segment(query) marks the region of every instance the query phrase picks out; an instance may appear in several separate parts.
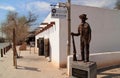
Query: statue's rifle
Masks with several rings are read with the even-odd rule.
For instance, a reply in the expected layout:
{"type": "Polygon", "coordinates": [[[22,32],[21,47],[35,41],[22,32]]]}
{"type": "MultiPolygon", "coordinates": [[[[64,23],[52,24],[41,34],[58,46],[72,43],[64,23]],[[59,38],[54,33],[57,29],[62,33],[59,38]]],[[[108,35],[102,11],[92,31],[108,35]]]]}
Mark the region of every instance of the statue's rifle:
{"type": "Polygon", "coordinates": [[[72,34],[72,38],[73,48],[73,61],[77,61],[76,53],[76,49],[75,45],[74,36],[72,34]]]}

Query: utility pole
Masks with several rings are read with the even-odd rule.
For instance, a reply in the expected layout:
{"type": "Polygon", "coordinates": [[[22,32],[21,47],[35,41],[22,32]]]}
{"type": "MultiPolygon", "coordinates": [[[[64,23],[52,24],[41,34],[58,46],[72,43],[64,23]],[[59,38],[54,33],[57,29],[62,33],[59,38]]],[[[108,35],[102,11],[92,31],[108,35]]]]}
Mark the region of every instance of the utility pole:
{"type": "MultiPolygon", "coordinates": [[[[67,55],[70,55],[71,42],[71,0],[68,0],[67,3],[59,3],[59,7],[66,7],[68,12],[67,22],[68,28],[67,27],[68,30],[67,35],[68,35],[67,39],[68,37],[67,44],[67,55]]],[[[50,5],[55,7],[57,5],[50,5]]]]}
{"type": "Polygon", "coordinates": [[[67,48],[67,55],[70,55],[71,42],[71,0],[68,0],[68,6],[67,4],[68,14],[68,20],[67,18],[68,22],[68,35],[67,48]]]}

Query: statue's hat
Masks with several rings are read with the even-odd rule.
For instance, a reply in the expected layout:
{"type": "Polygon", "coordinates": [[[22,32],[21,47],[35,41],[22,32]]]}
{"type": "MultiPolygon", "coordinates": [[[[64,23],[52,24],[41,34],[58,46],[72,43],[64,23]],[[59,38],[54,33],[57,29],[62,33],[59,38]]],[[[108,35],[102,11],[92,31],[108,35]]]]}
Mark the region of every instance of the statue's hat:
{"type": "Polygon", "coordinates": [[[86,14],[82,14],[78,17],[81,19],[83,19],[87,20],[88,19],[86,14]]]}

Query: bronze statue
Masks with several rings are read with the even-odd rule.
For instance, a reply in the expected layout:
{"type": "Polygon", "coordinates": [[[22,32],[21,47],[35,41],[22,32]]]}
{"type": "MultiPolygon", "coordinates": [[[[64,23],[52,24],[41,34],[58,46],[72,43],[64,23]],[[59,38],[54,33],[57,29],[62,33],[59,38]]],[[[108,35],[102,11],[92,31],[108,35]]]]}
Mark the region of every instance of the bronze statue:
{"type": "MultiPolygon", "coordinates": [[[[79,36],[80,35],[81,57],[82,57],[82,61],[89,62],[89,45],[90,45],[90,41],[91,41],[91,28],[90,28],[90,25],[86,21],[88,19],[86,14],[83,14],[78,17],[81,19],[81,24],[78,26],[78,33],[74,33],[73,32],[71,33],[72,36],[79,36]],[[86,50],[84,51],[84,50],[86,50]],[[85,51],[86,51],[86,52],[85,51]]],[[[76,55],[73,56],[73,58],[74,60],[78,60],[76,59],[76,55]]],[[[76,53],[73,53],[76,54],[76,53]]],[[[74,45],[73,46],[74,46],[74,45]]]]}

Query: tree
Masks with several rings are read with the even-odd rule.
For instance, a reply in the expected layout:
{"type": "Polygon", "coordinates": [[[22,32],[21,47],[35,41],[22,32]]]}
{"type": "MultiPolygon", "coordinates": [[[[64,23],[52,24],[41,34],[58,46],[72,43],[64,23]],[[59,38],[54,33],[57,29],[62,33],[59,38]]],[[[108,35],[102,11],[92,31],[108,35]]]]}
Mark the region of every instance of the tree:
{"type": "Polygon", "coordinates": [[[28,31],[31,25],[35,24],[36,19],[37,21],[37,16],[34,14],[30,12],[29,12],[28,16],[18,16],[18,13],[14,12],[9,12],[7,16],[6,21],[5,20],[2,24],[2,30],[5,35],[6,35],[7,39],[9,39],[11,42],[13,39],[13,35],[12,31],[13,33],[13,28],[15,28],[16,32],[16,43],[20,43],[18,42],[25,40],[26,36],[28,35],[28,31]]]}
{"type": "Polygon", "coordinates": [[[115,9],[119,9],[120,11],[120,0],[117,0],[116,4],[115,9]]]}

